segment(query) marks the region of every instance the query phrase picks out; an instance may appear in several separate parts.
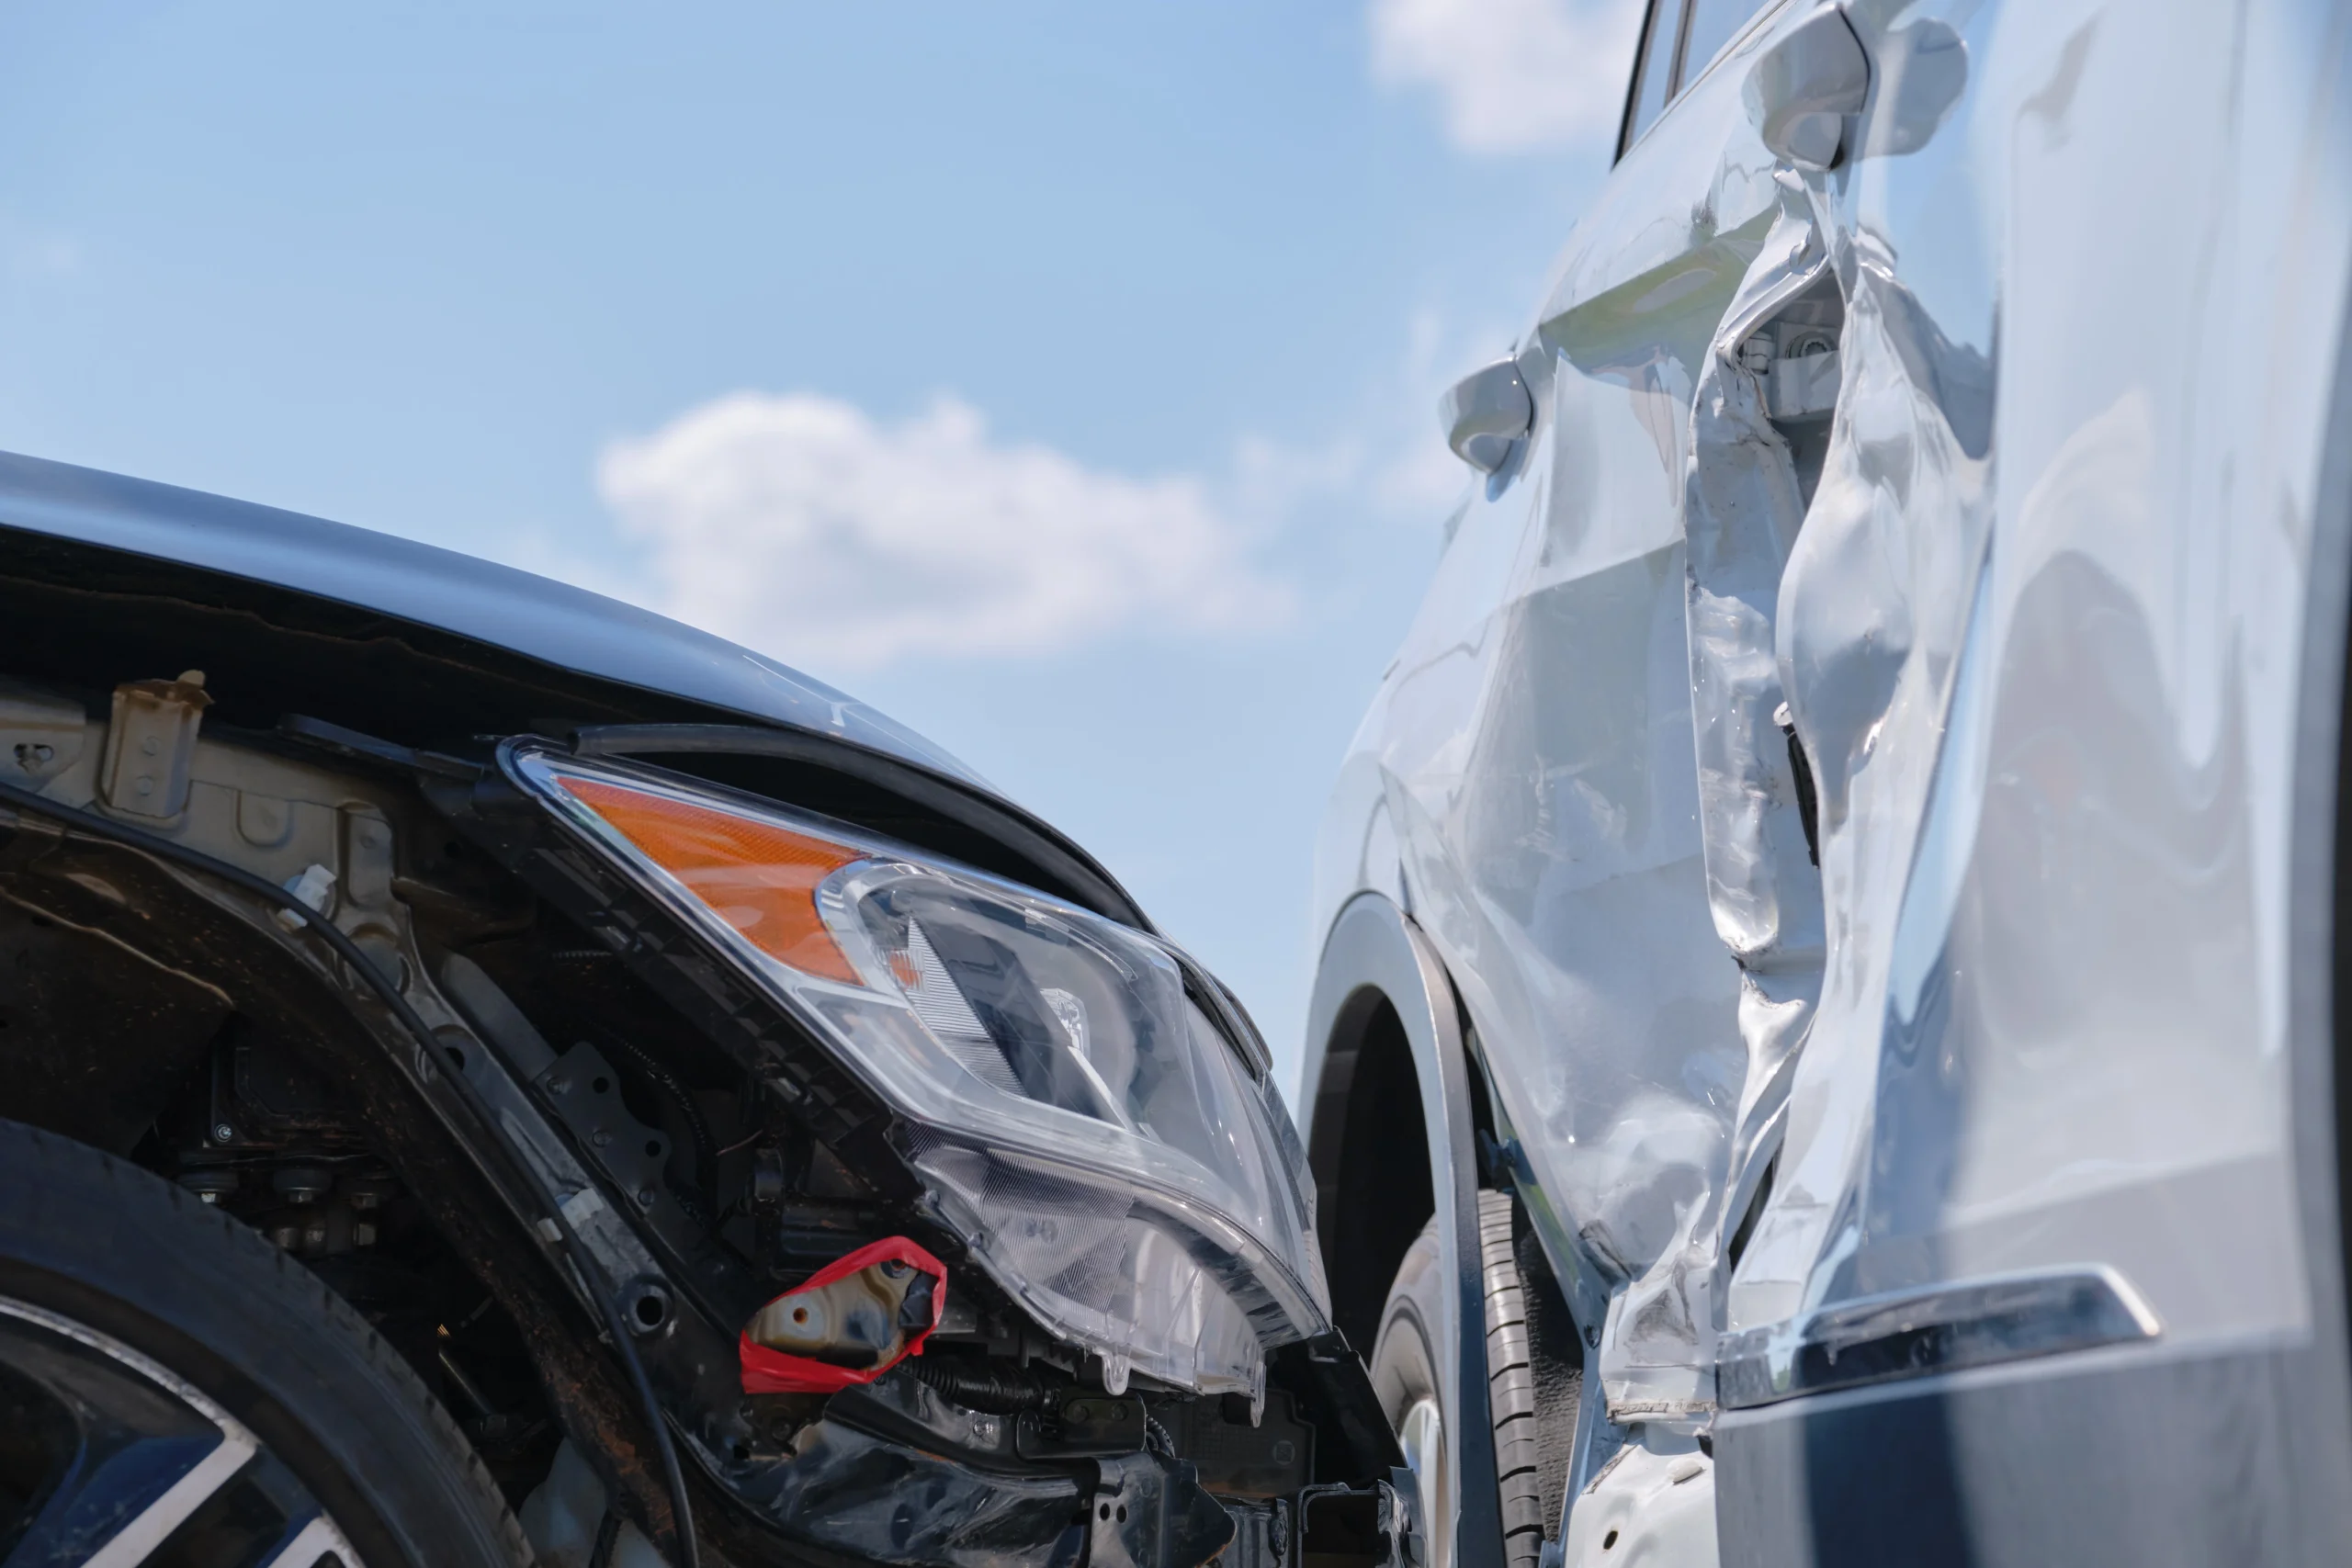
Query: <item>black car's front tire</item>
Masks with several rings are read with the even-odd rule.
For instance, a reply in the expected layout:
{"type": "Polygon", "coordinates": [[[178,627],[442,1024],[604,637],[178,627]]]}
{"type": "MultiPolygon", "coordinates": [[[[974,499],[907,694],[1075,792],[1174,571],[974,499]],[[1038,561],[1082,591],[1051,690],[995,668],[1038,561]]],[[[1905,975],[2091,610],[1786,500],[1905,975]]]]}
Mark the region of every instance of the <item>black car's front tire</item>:
{"type": "Polygon", "coordinates": [[[88,1147],[15,1122],[0,1122],[0,1559],[40,1563],[96,1561],[176,1568],[254,1560],[279,1568],[312,1568],[331,1552],[351,1568],[514,1568],[531,1562],[525,1540],[479,1458],[409,1367],[338,1295],[255,1233],[146,1171],[88,1147]]]}

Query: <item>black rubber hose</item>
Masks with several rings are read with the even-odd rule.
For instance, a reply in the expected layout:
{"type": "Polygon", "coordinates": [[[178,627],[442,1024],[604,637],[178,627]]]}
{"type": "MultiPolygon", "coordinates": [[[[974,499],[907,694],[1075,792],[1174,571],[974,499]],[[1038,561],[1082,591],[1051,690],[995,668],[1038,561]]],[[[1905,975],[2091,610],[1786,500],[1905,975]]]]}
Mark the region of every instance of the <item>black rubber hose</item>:
{"type": "Polygon", "coordinates": [[[1051,1392],[1044,1381],[1032,1372],[1017,1370],[960,1365],[943,1357],[915,1357],[903,1363],[915,1378],[953,1402],[968,1409],[999,1414],[1012,1414],[1042,1407],[1051,1392]]]}
{"type": "Polygon", "coordinates": [[[607,1506],[602,1517],[586,1568],[610,1568],[623,1519],[616,1509],[607,1506]]]}
{"type": "MultiPolygon", "coordinates": [[[[299,918],[311,932],[322,938],[360,980],[376,993],[432,1060],[439,1060],[442,1043],[413,1008],[350,937],[316,911],[278,886],[228,862],[10,784],[0,783],[0,802],[71,827],[92,838],[130,847],[185,866],[266,900],[299,918]]],[[[681,1568],[699,1568],[698,1545],[683,1473],[666,1421],[617,1303],[593,1288],[590,1292],[605,1319],[606,1330],[650,1425],[674,1516],[673,1534],[681,1568]]],[[[560,1208],[552,1205],[544,1218],[555,1225],[584,1283],[597,1276],[594,1261],[560,1208]]],[[[474,1109],[487,1125],[497,1125],[487,1106],[476,1099],[474,1109]]],[[[448,1077],[469,1098],[477,1093],[462,1074],[448,1077]]]]}

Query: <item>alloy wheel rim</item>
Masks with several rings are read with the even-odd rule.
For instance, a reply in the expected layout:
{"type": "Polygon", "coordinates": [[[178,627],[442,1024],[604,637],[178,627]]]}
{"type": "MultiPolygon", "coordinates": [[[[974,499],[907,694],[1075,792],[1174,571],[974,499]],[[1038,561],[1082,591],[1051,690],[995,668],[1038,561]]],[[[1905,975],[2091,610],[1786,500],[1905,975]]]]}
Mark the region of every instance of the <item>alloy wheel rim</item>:
{"type": "Polygon", "coordinates": [[[1396,1424],[1399,1445],[1417,1483],[1427,1559],[1420,1568],[1451,1568],[1453,1538],[1451,1474],[1442,1412],[1433,1394],[1416,1398],[1396,1424]]]}
{"type": "Polygon", "coordinates": [[[134,1568],[179,1561],[242,1561],[270,1568],[366,1568],[340,1529],[296,1476],[251,1430],[185,1379],[112,1337],[47,1308],[0,1296],[0,1416],[17,1434],[0,1453],[0,1560],[43,1568],[134,1568]]]}

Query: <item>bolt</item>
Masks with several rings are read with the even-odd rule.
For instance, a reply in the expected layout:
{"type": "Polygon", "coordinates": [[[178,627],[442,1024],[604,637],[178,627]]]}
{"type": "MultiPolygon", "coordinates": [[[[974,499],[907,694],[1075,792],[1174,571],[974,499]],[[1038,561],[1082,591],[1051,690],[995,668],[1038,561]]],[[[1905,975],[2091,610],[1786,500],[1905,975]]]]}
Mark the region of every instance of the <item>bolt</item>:
{"type": "Polygon", "coordinates": [[[607,1146],[613,1142],[613,1135],[607,1129],[598,1128],[592,1134],[592,1144],[600,1148],[607,1146]]]}
{"type": "Polygon", "coordinates": [[[560,1074],[549,1078],[547,1085],[549,1094],[560,1097],[568,1094],[571,1087],[571,1081],[567,1076],[560,1074]]]}
{"type": "Polygon", "coordinates": [[[212,1130],[212,1140],[217,1143],[227,1143],[234,1139],[235,1134],[234,1126],[225,1122],[215,1124],[212,1130]]]}
{"type": "Polygon", "coordinates": [[[141,750],[145,754],[151,756],[158,754],[160,750],[160,739],[152,734],[143,739],[141,745],[141,750]]]}
{"type": "Polygon", "coordinates": [[[238,1190],[240,1182],[237,1173],[232,1170],[212,1168],[185,1172],[178,1179],[179,1185],[208,1204],[217,1203],[220,1197],[238,1190]]]}
{"type": "Polygon", "coordinates": [[[639,1190],[636,1196],[637,1201],[641,1207],[650,1209],[654,1202],[655,1193],[650,1187],[639,1190]]]}
{"type": "Polygon", "coordinates": [[[149,795],[153,793],[155,786],[155,780],[151,775],[141,775],[135,781],[134,787],[135,793],[142,796],[149,795]]]}
{"type": "Polygon", "coordinates": [[[332,1190],[334,1180],[329,1171],[316,1167],[287,1167],[279,1169],[272,1175],[271,1183],[276,1191],[288,1201],[296,1204],[315,1203],[332,1190]]]}

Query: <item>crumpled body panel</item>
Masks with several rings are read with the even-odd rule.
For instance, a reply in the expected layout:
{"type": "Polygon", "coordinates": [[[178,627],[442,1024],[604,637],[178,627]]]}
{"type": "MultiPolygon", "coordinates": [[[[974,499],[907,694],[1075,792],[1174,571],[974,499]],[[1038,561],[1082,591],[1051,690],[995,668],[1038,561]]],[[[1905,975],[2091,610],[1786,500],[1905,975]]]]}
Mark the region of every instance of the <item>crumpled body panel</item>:
{"type": "Polygon", "coordinates": [[[927,1568],[1070,1568],[1080,1563],[1133,1564],[1135,1568],[1198,1568],[1235,1541],[1235,1518],[1202,1485],[1196,1466],[1158,1451],[1105,1453],[1080,1441],[1060,1450],[1049,1436],[1036,1453],[1033,1416],[978,1413],[902,1374],[836,1393],[813,1419],[801,1418],[783,1456],[735,1461],[729,1472],[733,1494],[797,1541],[857,1561],[927,1568]]]}
{"type": "Polygon", "coordinates": [[[1080,1560],[1085,1536],[1070,1525],[1087,1494],[1074,1478],[990,1474],[834,1421],[819,1421],[803,1431],[791,1461],[772,1466],[764,1486],[744,1488],[748,1498],[772,1518],[787,1521],[811,1543],[873,1561],[924,1568],[1000,1568],[1008,1563],[1058,1568],[1080,1560]]]}
{"type": "Polygon", "coordinates": [[[2111,1264],[2171,1337],[2300,1329],[2307,1311],[2290,1159],[2284,949],[2303,573],[2347,256],[2346,176],[2324,75],[2342,40],[2296,9],[2178,7],[2129,18],[2086,5],[1859,3],[1844,13],[1872,63],[1871,105],[1829,171],[1775,164],[1738,103],[1747,65],[1805,6],[1740,42],[1628,152],[1567,250],[1520,357],[1539,416],[1520,455],[1463,504],[1424,606],[1350,754],[1317,852],[1318,919],[1366,887],[1397,899],[1444,955],[1540,1205],[1531,1205],[1589,1333],[1613,1419],[1698,1424],[1713,1412],[1717,1335],[1789,1323],[1837,1302],[2020,1270],[2111,1264]],[[1808,300],[1836,312],[1837,406],[1808,454],[1745,348],[1762,326],[1808,300]]]}
{"type": "Polygon", "coordinates": [[[2289,817],[2310,502],[2344,277],[2343,171],[2282,107],[2308,94],[2317,18],[2190,7],[2126,27],[2083,6],[1952,10],[1976,69],[1962,110],[1968,131],[1903,164],[1862,164],[1846,196],[1849,352],[1879,368],[1843,402],[1828,470],[1783,584],[1780,659],[1801,730],[1819,756],[1824,876],[1834,920],[1823,1002],[1793,1082],[1781,1183],[1729,1294],[1731,1325],[1772,1324],[1802,1309],[1938,1282],[2099,1260],[2143,1292],[2169,1339],[2300,1328],[2307,1310],[2291,1172],[2283,1004],[2289,817]],[[2300,249],[2325,288],[2279,295],[2270,269],[2300,249]],[[1953,244],[1926,192],[1951,191],[1973,244],[1953,244]],[[1977,363],[1998,359],[1998,405],[1975,389],[1977,363]],[[2265,85],[2256,104],[2226,65],[2236,59],[2265,85]]]}
{"type": "MultiPolygon", "coordinates": [[[[1700,822],[1706,803],[1698,762],[1686,615],[1691,584],[1682,520],[1694,388],[1706,374],[1718,325],[1771,234],[1783,200],[1764,152],[1748,136],[1744,160],[1722,152],[1742,124],[1736,90],[1687,103],[1685,143],[1653,140],[1628,160],[1710,197],[1667,219],[1655,213],[1657,184],[1620,179],[1563,261],[1540,327],[1536,430],[1518,461],[1464,504],[1419,615],[1361,732],[1334,803],[1366,802],[1377,829],[1328,831],[1317,863],[1324,918],[1358,886],[1388,890],[1430,935],[1461,991],[1510,1129],[1561,1224],[1546,1241],[1600,1347],[1610,1404],[1623,1416],[1702,1409],[1713,1342],[1712,1253],[1747,1072],[1741,970],[1721,940],[1700,822]]],[[[1747,658],[1770,678],[1769,632],[1747,658]]]]}

